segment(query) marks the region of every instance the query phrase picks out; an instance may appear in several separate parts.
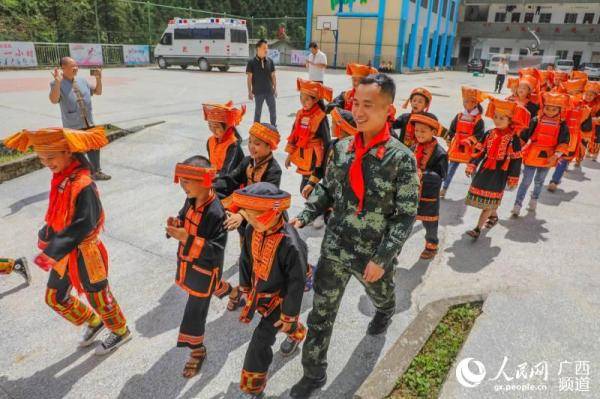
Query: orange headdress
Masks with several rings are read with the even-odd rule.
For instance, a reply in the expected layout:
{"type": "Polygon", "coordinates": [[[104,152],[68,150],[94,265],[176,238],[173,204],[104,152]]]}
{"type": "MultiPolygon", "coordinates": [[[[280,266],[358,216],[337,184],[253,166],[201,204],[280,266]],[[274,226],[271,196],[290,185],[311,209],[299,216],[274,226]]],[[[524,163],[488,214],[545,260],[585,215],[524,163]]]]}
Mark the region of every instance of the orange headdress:
{"type": "Polygon", "coordinates": [[[235,108],[232,101],[224,104],[208,103],[203,104],[203,111],[205,120],[212,122],[219,122],[223,123],[227,126],[235,126],[239,125],[246,111],[246,106],[243,105],[239,108],[235,108]]]}
{"type": "Polygon", "coordinates": [[[282,214],[286,210],[290,208],[291,204],[291,195],[270,183],[264,182],[259,182],[237,190],[233,193],[231,205],[228,208],[234,212],[238,212],[241,208],[263,212],[256,220],[263,225],[269,225],[274,219],[282,214]]]}
{"type": "Polygon", "coordinates": [[[418,123],[424,124],[430,127],[435,130],[435,135],[439,135],[441,131],[442,126],[436,118],[432,117],[434,115],[419,114],[415,113],[410,116],[409,123],[413,124],[418,123]]]}
{"type": "Polygon", "coordinates": [[[587,82],[586,80],[580,79],[572,79],[561,83],[561,87],[566,93],[570,95],[574,95],[582,93],[584,89],[587,82]]]}
{"type": "Polygon", "coordinates": [[[564,82],[568,80],[569,79],[569,75],[567,72],[561,71],[554,71],[554,85],[557,86],[561,83],[559,82],[564,82]]]}
{"type": "Polygon", "coordinates": [[[333,95],[332,89],[318,82],[306,80],[299,78],[297,80],[297,90],[301,92],[309,95],[318,99],[319,100],[323,99],[329,102],[332,101],[333,95]]]}
{"type": "Polygon", "coordinates": [[[552,92],[546,92],[542,94],[543,101],[543,105],[557,106],[563,109],[568,108],[570,102],[570,98],[567,94],[552,92]]]}
{"type": "Polygon", "coordinates": [[[183,178],[197,181],[201,182],[204,187],[211,187],[213,180],[216,175],[216,169],[211,167],[206,167],[208,168],[194,166],[181,163],[177,163],[175,168],[174,181],[175,183],[179,183],[180,179],[183,178]]]}
{"type": "Polygon", "coordinates": [[[493,118],[496,112],[511,118],[511,124],[517,128],[522,128],[528,126],[531,118],[528,110],[524,107],[512,101],[501,100],[493,97],[490,101],[486,110],[485,117],[493,118]]]}
{"type": "Polygon", "coordinates": [[[257,122],[254,122],[249,131],[249,134],[268,144],[272,150],[276,150],[280,141],[280,135],[277,130],[273,130],[262,124],[257,122]]]}
{"type": "Polygon", "coordinates": [[[341,109],[336,107],[332,110],[331,114],[332,118],[332,128],[334,136],[338,138],[342,137],[342,132],[344,132],[350,136],[354,136],[359,133],[358,129],[350,123],[354,123],[353,117],[351,112],[346,110],[341,109]]]}
{"type": "Polygon", "coordinates": [[[582,71],[573,70],[570,74],[569,78],[572,80],[579,79],[581,79],[587,81],[588,79],[588,75],[586,72],[582,71]]]}
{"type": "Polygon", "coordinates": [[[103,126],[98,126],[91,129],[84,131],[62,128],[48,128],[31,131],[29,130],[23,130],[10,136],[4,140],[4,145],[8,148],[22,152],[26,152],[30,147],[36,152],[56,152],[69,151],[75,153],[81,153],[99,149],[108,143],[103,126]]]}
{"type": "Polygon", "coordinates": [[[600,95],[600,81],[588,81],[585,86],[584,88],[584,92],[590,91],[595,93],[596,95],[600,95]]]}
{"type": "Polygon", "coordinates": [[[367,65],[360,64],[354,63],[350,63],[346,65],[346,74],[355,77],[365,77],[369,75],[378,73],[377,69],[374,68],[367,65]]]}
{"type": "Polygon", "coordinates": [[[412,90],[410,96],[406,100],[403,105],[402,108],[406,109],[407,108],[410,101],[414,95],[420,95],[426,98],[427,102],[427,105],[426,110],[428,110],[432,100],[432,94],[426,89],[422,87],[419,87],[412,90]]]}
{"type": "Polygon", "coordinates": [[[507,82],[507,87],[511,90],[516,90],[519,84],[519,78],[515,77],[508,77],[507,82]]]}
{"type": "Polygon", "coordinates": [[[489,98],[491,97],[487,94],[478,89],[472,87],[462,86],[461,88],[463,101],[464,100],[469,99],[473,100],[479,104],[489,98]]]}

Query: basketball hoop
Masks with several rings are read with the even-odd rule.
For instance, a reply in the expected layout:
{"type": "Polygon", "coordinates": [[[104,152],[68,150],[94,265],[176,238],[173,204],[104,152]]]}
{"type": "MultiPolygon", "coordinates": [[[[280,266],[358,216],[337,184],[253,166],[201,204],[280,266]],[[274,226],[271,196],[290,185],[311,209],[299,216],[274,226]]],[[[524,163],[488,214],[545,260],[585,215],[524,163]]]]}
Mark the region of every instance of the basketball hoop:
{"type": "Polygon", "coordinates": [[[335,15],[327,15],[323,16],[317,16],[317,21],[316,28],[317,30],[332,31],[337,31],[338,29],[338,17],[335,15]]]}

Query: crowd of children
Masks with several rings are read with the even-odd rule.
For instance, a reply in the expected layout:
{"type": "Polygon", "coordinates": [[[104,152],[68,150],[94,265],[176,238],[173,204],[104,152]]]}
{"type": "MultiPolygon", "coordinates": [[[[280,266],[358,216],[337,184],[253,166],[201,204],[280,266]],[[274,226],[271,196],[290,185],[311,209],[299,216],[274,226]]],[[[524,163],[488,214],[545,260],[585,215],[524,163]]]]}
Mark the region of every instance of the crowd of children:
{"type": "MultiPolygon", "coordinates": [[[[174,178],[188,197],[178,214],[166,220],[166,237],[178,241],[175,283],[188,294],[176,346],[190,348],[190,356],[183,368],[183,377],[195,377],[207,355],[204,332],[211,297],[228,298],[228,311],[242,307],[240,320],[247,324],[257,312],[261,318],[248,345],[240,380],[241,390],[259,398],[266,387],[268,369],[273,357],[272,346],[279,331],[287,335],[279,351],[285,356],[292,353],[308,332],[298,318],[304,290],[309,289],[314,270],[307,262],[307,247],[287,218],[292,196],[279,188],[283,171],[273,155],[281,140],[278,128],[267,123],[254,123],[249,130],[248,153],[245,157],[238,128],[246,109],[229,104],[203,104],[204,117],[212,134],[206,143],[207,157],[196,155],[175,166],[174,178]],[[228,231],[238,229],[240,238],[239,287],[221,278],[228,231]]],[[[412,110],[388,121],[384,134],[394,136],[413,152],[419,184],[417,219],[424,223],[425,245],[420,258],[431,259],[437,254],[440,205],[460,164],[466,164],[466,175],[472,177],[465,204],[482,210],[476,226],[466,233],[475,239],[499,222],[498,209],[506,189],[518,188],[512,214],[518,217],[529,187],[535,185],[527,208],[534,211],[550,168],[556,168],[547,190],[555,191],[571,160],[577,168],[586,155],[596,160],[600,149],[600,82],[587,81],[587,76],[526,68],[507,82],[512,95],[501,100],[472,87],[462,87],[462,108],[446,128],[430,110],[433,96],[425,87],[414,88],[403,106],[412,110]],[[485,130],[484,116],[493,121],[493,128],[485,130]],[[444,137],[448,151],[436,137],[444,137]]],[[[98,236],[105,220],[102,207],[82,152],[107,144],[102,131],[77,132],[65,128],[18,132],[4,141],[7,147],[26,152],[31,147],[54,174],[51,183],[50,202],[39,242],[40,253],[34,263],[51,272],[45,302],[69,322],[87,325],[80,346],[90,345],[104,326],[113,332],[97,350],[101,354],[114,350],[131,338],[124,316],[108,285],[108,254],[98,236]],[[72,287],[87,296],[90,308],[70,293],[72,287]]],[[[374,147],[376,157],[384,157],[376,143],[363,144],[352,113],[354,94],[362,79],[377,72],[367,65],[349,64],[346,71],[352,80],[352,88],[333,99],[332,90],[319,82],[296,80],[301,104],[285,146],[285,168],[294,165],[301,178],[300,192],[307,200],[324,176],[335,146],[341,140],[356,136],[352,149],[360,159],[374,147]],[[327,115],[331,114],[332,139],[327,115]]],[[[29,282],[30,276],[26,260],[0,259],[0,274],[19,273],[29,282]]],[[[365,187],[350,187],[359,199],[358,212],[363,208],[365,187]]],[[[354,162],[348,173],[361,176],[351,182],[363,181],[360,162],[354,162]]],[[[325,222],[332,211],[324,210],[325,222]]]]}

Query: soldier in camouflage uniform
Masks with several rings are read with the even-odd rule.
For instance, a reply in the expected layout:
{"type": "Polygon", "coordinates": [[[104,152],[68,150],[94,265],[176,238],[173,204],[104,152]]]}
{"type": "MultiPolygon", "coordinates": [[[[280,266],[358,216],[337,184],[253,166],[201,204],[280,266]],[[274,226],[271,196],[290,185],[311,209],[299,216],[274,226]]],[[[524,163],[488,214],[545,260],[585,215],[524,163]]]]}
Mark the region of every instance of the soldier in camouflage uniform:
{"type": "Polygon", "coordinates": [[[324,179],[318,183],[299,216],[291,221],[298,229],[306,225],[330,208],[333,210],[325,231],[318,268],[315,274],[313,308],[308,318],[308,333],[303,349],[304,376],[291,390],[291,397],[304,398],[326,383],[327,353],[334,323],[345,288],[352,275],[360,281],[377,310],[367,330],[370,335],[380,334],[386,331],[395,309],[394,283],[393,278],[396,259],[411,231],[417,210],[419,185],[414,158],[409,149],[390,135],[388,117],[395,93],[395,83],[383,73],[364,78],[357,89],[352,112],[360,133],[356,136],[343,139],[336,143],[333,153],[328,162],[324,179]]]}

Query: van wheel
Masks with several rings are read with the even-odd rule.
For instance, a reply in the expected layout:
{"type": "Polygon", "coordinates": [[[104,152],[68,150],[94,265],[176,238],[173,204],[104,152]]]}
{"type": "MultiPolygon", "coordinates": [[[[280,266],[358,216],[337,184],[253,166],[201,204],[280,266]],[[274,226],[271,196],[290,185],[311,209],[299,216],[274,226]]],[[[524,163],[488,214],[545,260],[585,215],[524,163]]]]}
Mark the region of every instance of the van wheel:
{"type": "Polygon", "coordinates": [[[157,60],[157,63],[160,69],[165,69],[169,66],[168,65],[166,61],[163,57],[159,57],[157,60]]]}
{"type": "Polygon", "coordinates": [[[186,64],[184,65],[180,65],[181,69],[186,70],[188,67],[188,65],[186,64]]]}
{"type": "Polygon", "coordinates": [[[229,69],[230,68],[228,64],[227,66],[220,66],[218,67],[219,71],[223,72],[227,72],[229,69]]]}
{"type": "Polygon", "coordinates": [[[204,72],[207,72],[211,70],[212,68],[207,60],[203,58],[200,58],[198,62],[199,69],[204,72]]]}

